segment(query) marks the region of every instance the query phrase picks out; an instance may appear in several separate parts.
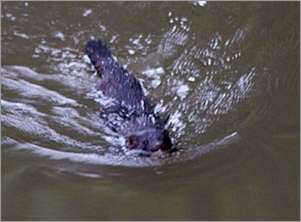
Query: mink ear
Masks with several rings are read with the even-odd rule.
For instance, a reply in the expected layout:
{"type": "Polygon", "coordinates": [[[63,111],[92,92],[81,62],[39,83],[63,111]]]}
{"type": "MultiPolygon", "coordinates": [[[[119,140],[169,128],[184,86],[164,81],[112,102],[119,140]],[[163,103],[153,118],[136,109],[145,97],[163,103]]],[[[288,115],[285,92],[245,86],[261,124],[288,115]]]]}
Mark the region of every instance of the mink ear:
{"type": "Polygon", "coordinates": [[[165,136],[169,136],[169,134],[168,130],[164,129],[163,132],[164,137],[165,136]]]}
{"type": "Polygon", "coordinates": [[[164,127],[167,123],[170,117],[170,115],[169,115],[165,118],[163,118],[159,116],[155,116],[156,122],[156,127],[159,128],[164,128],[164,127]]]}

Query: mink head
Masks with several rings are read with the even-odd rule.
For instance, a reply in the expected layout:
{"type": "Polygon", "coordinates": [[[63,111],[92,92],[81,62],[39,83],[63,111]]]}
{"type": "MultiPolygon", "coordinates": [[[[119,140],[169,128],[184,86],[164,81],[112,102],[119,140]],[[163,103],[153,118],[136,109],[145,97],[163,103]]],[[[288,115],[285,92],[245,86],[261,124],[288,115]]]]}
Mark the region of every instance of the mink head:
{"type": "Polygon", "coordinates": [[[126,146],[130,149],[135,149],[142,150],[150,152],[154,152],[160,150],[170,150],[172,146],[168,131],[163,129],[143,129],[145,130],[138,131],[127,136],[126,141],[126,146]]]}

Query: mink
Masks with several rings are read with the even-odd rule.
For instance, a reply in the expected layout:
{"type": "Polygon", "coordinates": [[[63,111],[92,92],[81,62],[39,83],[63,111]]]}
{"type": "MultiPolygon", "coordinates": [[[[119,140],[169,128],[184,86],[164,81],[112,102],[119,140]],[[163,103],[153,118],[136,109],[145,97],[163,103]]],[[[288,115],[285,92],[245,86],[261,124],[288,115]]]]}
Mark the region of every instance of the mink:
{"type": "Polygon", "coordinates": [[[91,39],[85,44],[85,51],[93,64],[98,74],[99,78],[96,89],[102,93],[104,97],[112,99],[113,102],[101,106],[100,111],[102,117],[106,119],[107,125],[115,132],[123,136],[126,142],[126,148],[133,150],[142,150],[148,152],[154,152],[159,150],[168,151],[172,150],[172,143],[168,131],[164,128],[169,118],[164,119],[154,111],[155,105],[151,104],[150,99],[147,98],[138,79],[121,66],[120,66],[107,47],[100,39],[95,40],[91,39]]]}

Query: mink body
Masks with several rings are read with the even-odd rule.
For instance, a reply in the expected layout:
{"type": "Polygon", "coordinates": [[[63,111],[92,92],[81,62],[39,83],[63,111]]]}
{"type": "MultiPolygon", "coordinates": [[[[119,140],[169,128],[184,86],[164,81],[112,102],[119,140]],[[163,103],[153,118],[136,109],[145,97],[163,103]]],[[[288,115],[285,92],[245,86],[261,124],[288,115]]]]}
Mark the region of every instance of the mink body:
{"type": "Polygon", "coordinates": [[[116,62],[111,53],[104,43],[99,39],[97,40],[89,40],[85,46],[85,50],[100,77],[96,86],[97,90],[101,91],[104,96],[112,99],[112,102],[102,106],[100,111],[102,116],[107,119],[107,125],[114,131],[125,137],[126,141],[126,147],[129,149],[135,149],[150,152],[154,152],[158,150],[170,150],[172,146],[168,131],[163,128],[168,119],[164,119],[154,112],[154,107],[144,93],[140,83],[136,78],[116,62]]]}

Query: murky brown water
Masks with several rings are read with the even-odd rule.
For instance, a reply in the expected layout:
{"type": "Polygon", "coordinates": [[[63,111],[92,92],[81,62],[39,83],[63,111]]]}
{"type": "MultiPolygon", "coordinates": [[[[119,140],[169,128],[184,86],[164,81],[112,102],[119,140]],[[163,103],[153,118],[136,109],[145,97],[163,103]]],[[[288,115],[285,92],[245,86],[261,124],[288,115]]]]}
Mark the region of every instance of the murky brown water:
{"type": "Polygon", "coordinates": [[[7,220],[299,220],[300,174],[300,41],[300,2],[264,2],[245,3],[191,2],[163,3],[159,2],[113,3],[96,2],[92,3],[1,2],[1,65],[2,201],[2,219],[7,220]],[[119,152],[114,144],[120,140],[106,132],[98,116],[98,106],[93,89],[98,78],[90,72],[82,47],[91,36],[99,37],[107,43],[119,62],[140,79],[146,91],[164,115],[171,115],[168,125],[173,141],[182,150],[172,155],[159,155],[149,158],[139,158],[119,152]]]}

